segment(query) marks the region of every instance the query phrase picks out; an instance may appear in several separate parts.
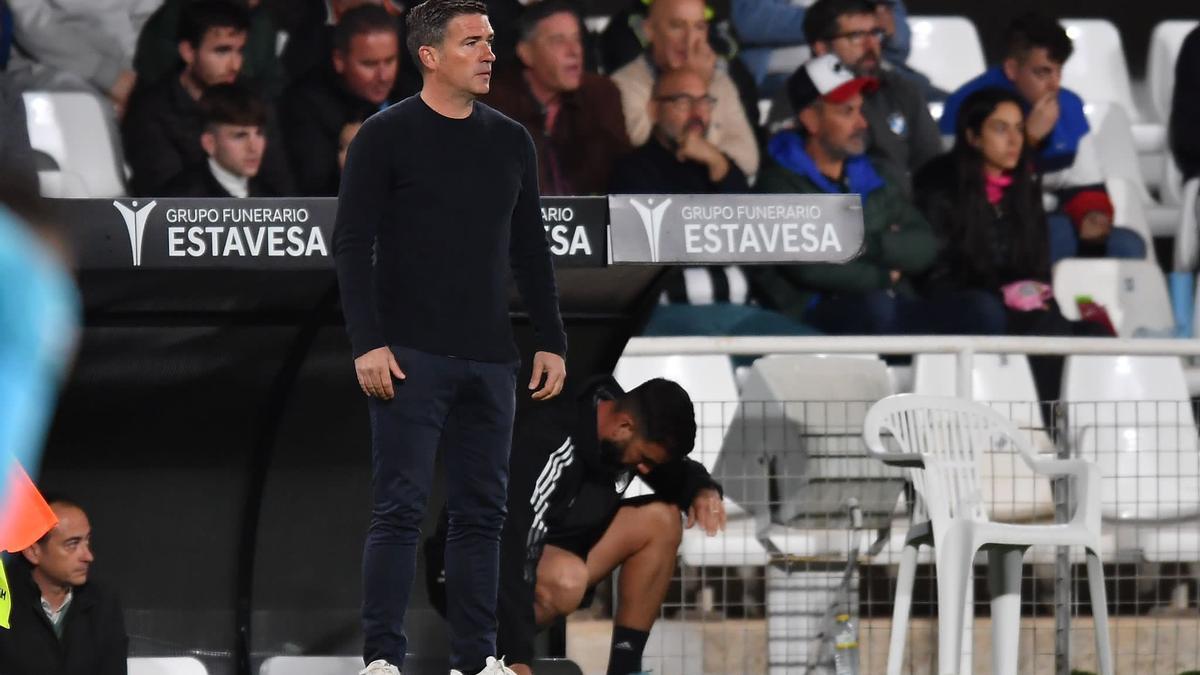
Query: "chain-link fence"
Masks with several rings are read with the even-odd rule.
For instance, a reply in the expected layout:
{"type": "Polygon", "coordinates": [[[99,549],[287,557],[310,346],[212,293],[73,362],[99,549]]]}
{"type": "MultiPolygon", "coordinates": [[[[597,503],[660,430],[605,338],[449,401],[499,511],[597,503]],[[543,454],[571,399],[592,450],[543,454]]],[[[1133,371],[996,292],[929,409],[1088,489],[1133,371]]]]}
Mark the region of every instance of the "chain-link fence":
{"type": "MultiPolygon", "coordinates": [[[[860,673],[886,673],[899,559],[909,527],[922,519],[904,473],[868,457],[860,433],[870,401],[752,401],[744,388],[742,401],[697,402],[700,431],[694,458],[706,464],[725,489],[730,524],[722,535],[708,539],[699,531],[686,531],[675,582],[648,644],[644,666],[658,675],[681,673],[833,673],[831,633],[836,613],[849,612],[857,623],[860,673]]],[[[1097,462],[1102,472],[1103,551],[1111,641],[1116,673],[1175,675],[1200,668],[1200,455],[1193,402],[990,403],[1023,430],[1035,451],[1097,462]]],[[[1023,559],[1019,660],[1021,673],[1098,672],[1084,550],[1035,546],[1023,559]]],[[[1012,447],[994,449],[979,461],[982,495],[995,521],[1048,524],[1068,518],[1066,489],[1032,473],[1012,447]]],[[[937,674],[937,595],[932,549],[922,548],[919,556],[902,673],[937,674]]],[[[612,607],[602,602],[590,614],[578,613],[568,624],[568,654],[590,673],[605,670],[612,607]]],[[[1015,647],[993,645],[985,554],[975,560],[973,639],[963,642],[977,673],[990,672],[992,649],[1015,647]]]]}

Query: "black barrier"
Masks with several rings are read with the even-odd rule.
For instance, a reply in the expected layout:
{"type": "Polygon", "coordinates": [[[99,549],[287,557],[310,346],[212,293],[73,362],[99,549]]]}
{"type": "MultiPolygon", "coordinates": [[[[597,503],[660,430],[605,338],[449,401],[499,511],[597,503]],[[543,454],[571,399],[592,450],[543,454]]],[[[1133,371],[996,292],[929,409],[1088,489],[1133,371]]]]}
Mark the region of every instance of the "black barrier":
{"type": "MultiPolygon", "coordinates": [[[[96,532],[96,577],[122,592],[135,655],[196,654],[214,675],[255,673],[263,657],[281,653],[354,653],[361,645],[358,618],[361,547],[369,513],[369,439],[365,405],[355,383],[329,253],[334,200],[118,200],[57,201],[78,253],[86,321],[77,365],[65,389],[45,453],[41,484],[71,493],[89,509],[96,532]],[[178,221],[210,217],[216,208],[220,223],[178,221]]],[[[542,202],[569,342],[570,382],[612,369],[629,336],[637,332],[656,299],[662,267],[606,267],[605,198],[547,198],[542,202]]],[[[409,624],[413,651],[437,657],[447,650],[443,624],[428,606],[418,582],[409,624]]],[[[514,289],[511,314],[522,355],[528,360],[534,345],[532,328],[514,289]]]]}

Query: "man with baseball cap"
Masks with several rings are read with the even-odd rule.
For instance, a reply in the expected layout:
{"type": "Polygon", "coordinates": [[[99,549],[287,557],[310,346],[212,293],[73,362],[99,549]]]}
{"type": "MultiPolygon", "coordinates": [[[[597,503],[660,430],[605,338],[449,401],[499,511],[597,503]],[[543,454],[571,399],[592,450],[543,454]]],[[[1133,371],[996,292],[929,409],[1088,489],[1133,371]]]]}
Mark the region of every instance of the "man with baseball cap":
{"type": "MultiPolygon", "coordinates": [[[[928,109],[928,102],[919,83],[887,61],[885,44],[888,34],[875,0],[818,0],[807,9],[803,24],[805,36],[815,56],[834,54],[857,76],[878,79],[878,87],[864,93],[863,114],[868,123],[867,152],[887,175],[898,183],[911,197],[911,178],[926,162],[943,152],[941,134],[928,109]]],[[[795,125],[795,115],[786,88],[773,99],[768,127],[775,130],[795,125]]]]}
{"type": "Polygon", "coordinates": [[[751,268],[752,281],[760,296],[779,310],[830,334],[954,334],[1002,331],[1004,326],[1001,313],[987,311],[993,306],[966,292],[928,300],[917,298],[911,279],[923,273],[935,259],[938,244],[930,226],[895,183],[881,174],[867,156],[868,123],[863,114],[864,95],[880,86],[876,78],[858,77],[833,54],[826,54],[806,62],[788,80],[787,89],[797,116],[797,130],[778,133],[768,144],[769,163],[760,173],[756,189],[770,193],[861,194],[865,234],[864,249],[858,258],[846,264],[809,264],[751,268]]]}

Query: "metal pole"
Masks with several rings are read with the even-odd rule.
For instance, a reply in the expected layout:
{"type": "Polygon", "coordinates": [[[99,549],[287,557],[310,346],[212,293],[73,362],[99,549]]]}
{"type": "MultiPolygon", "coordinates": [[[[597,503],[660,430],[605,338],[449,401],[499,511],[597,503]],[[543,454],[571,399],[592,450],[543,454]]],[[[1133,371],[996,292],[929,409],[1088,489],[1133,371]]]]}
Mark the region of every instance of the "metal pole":
{"type": "Polygon", "coordinates": [[[956,395],[960,398],[967,400],[973,400],[973,362],[975,351],[970,345],[964,345],[958,352],[956,356],[956,395]]]}
{"type": "MultiPolygon", "coordinates": [[[[1068,546],[1061,546],[1056,548],[1055,569],[1055,675],[1070,675],[1070,636],[1073,583],[1068,546]]],[[[1069,478],[1063,477],[1053,480],[1053,491],[1056,522],[1065,523],[1070,520],[1070,487],[1069,478]]],[[[1061,435],[1067,429],[1061,419],[1062,411],[1062,401],[1053,403],[1053,413],[1054,419],[1051,423],[1059,430],[1060,436],[1056,444],[1058,458],[1063,459],[1070,459],[1070,448],[1061,435]]]]}

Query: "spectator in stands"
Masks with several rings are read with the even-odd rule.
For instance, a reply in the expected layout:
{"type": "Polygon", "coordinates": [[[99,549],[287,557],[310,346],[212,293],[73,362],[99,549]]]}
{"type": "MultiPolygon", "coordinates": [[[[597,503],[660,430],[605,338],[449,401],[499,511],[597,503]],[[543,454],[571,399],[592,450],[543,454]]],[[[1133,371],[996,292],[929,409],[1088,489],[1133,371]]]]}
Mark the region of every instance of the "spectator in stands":
{"type": "Polygon", "coordinates": [[[759,152],[755,134],[740,101],[737,89],[709,43],[708,34],[709,28],[704,0],[654,0],[644,26],[649,45],[645,53],[613,74],[612,78],[621,92],[626,125],[632,143],[637,147],[648,141],[652,125],[648,111],[654,81],[658,72],[686,67],[700,73],[708,83],[708,91],[716,100],[708,139],[734,160],[745,174],[752,175],[758,170],[759,152]]]}
{"type": "MultiPolygon", "coordinates": [[[[662,73],[655,82],[650,112],[654,125],[650,141],[619,162],[615,171],[612,192],[636,194],[727,194],[749,192],[746,176],[731,159],[706,139],[714,104],[700,75],[686,68],[662,73]]],[[[795,335],[816,333],[812,329],[782,314],[751,305],[745,272],[738,266],[716,267],[680,268],[671,272],[667,280],[662,304],[657,307],[643,331],[643,335],[795,335]]]]}
{"type": "MultiPolygon", "coordinates": [[[[416,1],[390,0],[290,0],[286,7],[285,15],[290,15],[291,20],[284,25],[289,36],[281,58],[284,67],[286,84],[290,85],[308,78],[315,72],[330,70],[329,55],[334,47],[334,29],[348,11],[369,4],[381,7],[397,18],[402,15],[406,5],[415,5],[416,1]]],[[[405,59],[402,64],[398,83],[406,94],[420,89],[421,77],[416,65],[405,59]]],[[[402,22],[397,22],[398,38],[403,46],[405,38],[405,28],[402,22]]]]}
{"type": "Polygon", "coordinates": [[[928,222],[905,197],[900,187],[878,172],[865,154],[868,135],[862,91],[876,86],[875,79],[856,77],[832,53],[815,58],[797,70],[787,83],[802,131],[778,133],[769,144],[770,163],[760,174],[756,189],[768,193],[861,194],[866,239],[862,254],[850,263],[777,266],[747,269],[756,290],[777,309],[824,332],[835,334],[892,334],[993,333],[1003,331],[1003,315],[978,302],[976,292],[957,293],[924,300],[916,295],[913,280],[926,272],[937,255],[937,241],[928,222]]]}
{"type": "Polygon", "coordinates": [[[11,67],[17,67],[18,61],[25,60],[31,71],[24,86],[34,88],[73,89],[52,71],[60,71],[82,79],[111,100],[119,117],[123,115],[136,82],[132,61],[137,35],[161,0],[93,0],[70,2],[49,2],[45,0],[5,0],[13,18],[13,37],[17,47],[11,67]]]}
{"type": "Polygon", "coordinates": [[[1200,126],[1197,122],[1200,118],[1200,26],[1189,34],[1183,43],[1176,62],[1175,71],[1175,82],[1169,128],[1169,137],[1171,150],[1185,180],[1200,176],[1200,126]]]}
{"type": "MultiPolygon", "coordinates": [[[[782,84],[782,78],[769,78],[768,63],[775,49],[801,46],[808,40],[804,26],[807,4],[798,4],[788,0],[730,0],[733,25],[741,42],[739,57],[747,66],[753,75],[761,93],[766,96],[773,96],[782,84]]],[[[885,31],[882,42],[882,58],[901,72],[912,73],[905,64],[911,48],[911,31],[907,22],[907,11],[902,0],[871,0],[880,25],[885,31]]]]}
{"type": "Polygon", "coordinates": [[[522,124],[530,132],[538,153],[541,195],[603,194],[607,192],[614,162],[630,148],[622,111],[620,93],[608,78],[584,72],[583,25],[572,4],[564,0],[546,0],[528,8],[517,24],[518,38],[516,53],[522,68],[499,71],[493,78],[490,94],[483,100],[522,124]]]}
{"type": "Polygon", "coordinates": [[[307,79],[289,88],[281,100],[280,115],[293,171],[300,191],[307,196],[337,196],[339,187],[338,152],[339,137],[346,124],[357,122],[388,106],[399,68],[400,48],[394,17],[377,5],[363,5],[344,14],[335,29],[331,71],[314,70],[307,79]]]}
{"type": "MultiPolygon", "coordinates": [[[[178,28],[183,9],[191,0],[166,0],[147,22],[138,40],[134,64],[140,82],[152,84],[176,73],[181,65],[177,42],[178,28]]],[[[277,54],[278,29],[270,13],[260,0],[237,0],[246,5],[250,15],[250,23],[243,55],[241,77],[254,83],[265,96],[272,99],[281,93],[283,86],[283,69],[277,54]]]]}
{"type": "Polygon", "coordinates": [[[749,190],[745,174],[730,157],[707,139],[717,100],[707,92],[707,83],[702,75],[686,67],[660,73],[654,83],[649,113],[653,125],[650,138],[644,145],[618,162],[613,181],[612,193],[666,193],[699,194],[745,193],[749,190]]]}
{"type": "MultiPolygon", "coordinates": [[[[921,281],[922,290],[932,297],[969,290],[979,292],[979,300],[1004,309],[1007,333],[1021,335],[1104,335],[1098,324],[1066,321],[1054,299],[1051,287],[1051,264],[1046,218],[1025,135],[1024,99],[1008,89],[988,88],[975,91],[960,104],[954,150],[930,163],[919,173],[916,183],[919,205],[932,223],[941,243],[938,259],[921,281]]],[[[1062,359],[1033,359],[1031,363],[1042,399],[1056,399],[1061,374],[1062,359]]]]}
{"type": "Polygon", "coordinates": [[[266,145],[267,108],[265,103],[252,92],[238,84],[224,84],[208,88],[200,102],[206,124],[200,140],[207,158],[203,163],[190,167],[168,184],[161,194],[171,197],[218,198],[272,197],[277,196],[261,186],[257,179],[266,145]]]}
{"type": "MultiPolygon", "coordinates": [[[[804,23],[805,34],[815,56],[834,53],[856,76],[873,78],[879,81],[878,89],[864,93],[863,114],[868,123],[868,154],[888,176],[902,186],[911,196],[911,176],[925,163],[942,152],[941,134],[928,109],[928,103],[919,85],[884,66],[883,44],[886,34],[881,26],[873,0],[819,0],[808,8],[804,23]]],[[[785,91],[778,94],[772,104],[771,119],[776,127],[786,128],[795,124],[795,116],[785,91]]]]}
{"type": "Polygon", "coordinates": [[[64,497],[47,494],[46,499],[58,520],[57,525],[38,542],[6,561],[12,596],[11,630],[0,630],[0,672],[15,674],[52,673],[67,675],[125,675],[128,644],[119,598],[90,579],[90,567],[94,559],[91,547],[91,526],[84,510],[64,497]]]}
{"type": "Polygon", "coordinates": [[[1145,257],[1146,243],[1132,230],[1114,227],[1114,209],[1104,185],[1104,178],[1081,97],[1061,86],[1062,67],[1073,52],[1072,42],[1061,25],[1054,19],[1037,13],[1028,13],[1016,19],[1007,29],[1005,58],[1002,63],[969,82],[948,98],[940,123],[942,134],[955,134],[959,109],[968,95],[982,88],[998,87],[1014,91],[1023,99],[1026,116],[1024,133],[1048,199],[1051,264],[1060,259],[1081,254],[1131,258],[1145,257]]]}
{"type": "MultiPolygon", "coordinates": [[[[238,79],[243,61],[242,52],[246,43],[249,18],[244,8],[225,0],[196,0],[186,7],[181,19],[178,51],[185,64],[180,74],[139,90],[135,94],[123,126],[123,138],[126,158],[132,169],[132,192],[136,195],[154,196],[186,169],[203,163],[207,157],[199,141],[206,124],[199,100],[206,90],[215,85],[232,83],[238,79]]],[[[293,184],[273,120],[269,120],[267,132],[268,144],[259,178],[265,188],[273,194],[293,194],[293,184]]]]}

